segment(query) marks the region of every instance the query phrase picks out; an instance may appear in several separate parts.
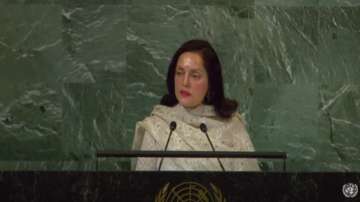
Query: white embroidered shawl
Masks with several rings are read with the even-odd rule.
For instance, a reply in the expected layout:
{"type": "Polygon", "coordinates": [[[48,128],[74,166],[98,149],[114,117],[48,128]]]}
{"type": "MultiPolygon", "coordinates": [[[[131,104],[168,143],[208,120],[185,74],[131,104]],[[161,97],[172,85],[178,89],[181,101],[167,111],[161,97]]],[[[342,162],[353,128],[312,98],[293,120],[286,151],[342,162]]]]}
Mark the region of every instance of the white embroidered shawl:
{"type": "MultiPolygon", "coordinates": [[[[213,106],[203,105],[191,110],[189,110],[178,104],[173,107],[169,107],[161,105],[156,105],[153,110],[150,116],[141,121],[136,124],[135,135],[132,150],[164,150],[166,142],[170,132],[169,125],[171,121],[175,121],[178,125],[172,134],[167,150],[192,151],[212,151],[210,144],[204,133],[202,133],[199,127],[201,123],[206,123],[208,130],[208,134],[214,146],[216,151],[254,151],[254,148],[239,113],[235,113],[230,119],[223,119],[217,116],[214,110],[213,106]]],[[[216,158],[164,158],[161,170],[172,170],[213,171],[221,171],[220,165],[216,158]]],[[[258,171],[259,169],[256,159],[250,159],[222,158],[220,159],[226,171],[258,171]]],[[[158,169],[161,158],[138,158],[133,161],[132,169],[139,170],[156,170],[158,169]]]]}

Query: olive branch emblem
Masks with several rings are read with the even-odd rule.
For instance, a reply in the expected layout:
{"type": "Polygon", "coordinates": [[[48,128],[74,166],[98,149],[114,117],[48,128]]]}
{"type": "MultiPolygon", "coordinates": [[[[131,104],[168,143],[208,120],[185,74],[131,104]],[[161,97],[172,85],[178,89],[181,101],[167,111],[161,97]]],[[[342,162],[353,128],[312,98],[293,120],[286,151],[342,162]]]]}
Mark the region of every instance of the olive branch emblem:
{"type": "Polygon", "coordinates": [[[219,188],[212,183],[210,183],[210,188],[208,189],[204,186],[196,182],[184,182],[177,185],[170,187],[170,183],[165,184],[159,191],[155,198],[155,202],[165,202],[182,201],[193,202],[191,201],[198,202],[227,202],[223,194],[219,188]]]}

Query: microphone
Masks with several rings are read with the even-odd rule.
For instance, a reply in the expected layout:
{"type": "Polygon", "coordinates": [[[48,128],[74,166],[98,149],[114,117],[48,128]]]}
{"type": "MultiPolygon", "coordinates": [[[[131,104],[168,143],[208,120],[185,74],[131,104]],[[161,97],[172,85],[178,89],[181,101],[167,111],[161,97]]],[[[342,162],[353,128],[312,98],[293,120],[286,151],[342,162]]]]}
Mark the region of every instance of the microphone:
{"type": "MultiPolygon", "coordinates": [[[[170,125],[169,126],[170,132],[165,146],[164,151],[166,151],[171,137],[173,131],[176,129],[177,125],[175,121],[171,121],[170,125]]],[[[163,158],[162,156],[158,169],[159,172],[160,170],[163,162],[163,158]]]]}
{"type": "MultiPolygon", "coordinates": [[[[205,134],[207,138],[209,143],[210,143],[211,149],[212,147],[213,152],[215,152],[215,149],[211,141],[207,132],[207,128],[206,124],[202,123],[200,125],[200,129],[204,134],[205,132],[205,134]]],[[[222,171],[225,171],[225,169],[222,163],[219,158],[216,159],[218,160],[220,167],[221,165],[222,171]]]]}

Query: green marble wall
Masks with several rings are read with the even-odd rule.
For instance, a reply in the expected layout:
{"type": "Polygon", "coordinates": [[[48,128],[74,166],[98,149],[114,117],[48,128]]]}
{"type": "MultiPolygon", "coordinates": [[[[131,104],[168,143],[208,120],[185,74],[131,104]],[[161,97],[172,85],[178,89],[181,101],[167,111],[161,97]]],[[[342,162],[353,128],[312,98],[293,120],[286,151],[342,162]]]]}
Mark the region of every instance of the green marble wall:
{"type": "MultiPolygon", "coordinates": [[[[289,156],[287,167],[291,171],[360,171],[360,43],[360,3],[356,0],[155,0],[93,0],[89,1],[51,0],[2,0],[0,7],[0,170],[95,170],[97,164],[101,170],[127,170],[130,162],[126,159],[94,159],[95,149],[130,149],[135,123],[147,115],[165,92],[165,78],[169,59],[180,44],[190,38],[204,38],[210,41],[218,52],[224,67],[225,86],[226,94],[240,102],[240,109],[248,123],[248,129],[257,150],[287,151],[289,156]]],[[[274,161],[262,161],[263,170],[277,170],[281,164],[274,161]]]]}

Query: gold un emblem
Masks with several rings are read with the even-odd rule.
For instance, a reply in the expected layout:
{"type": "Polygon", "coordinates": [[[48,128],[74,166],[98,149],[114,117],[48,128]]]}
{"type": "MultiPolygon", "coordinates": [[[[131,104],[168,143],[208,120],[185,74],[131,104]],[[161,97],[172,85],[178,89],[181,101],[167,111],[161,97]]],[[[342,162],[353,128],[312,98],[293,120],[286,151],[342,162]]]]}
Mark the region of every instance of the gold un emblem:
{"type": "Polygon", "coordinates": [[[215,186],[214,184],[210,183],[210,190],[204,186],[198,183],[194,182],[184,182],[172,187],[171,188],[170,183],[166,184],[158,193],[155,199],[155,202],[180,202],[184,201],[189,202],[226,202],[220,189],[215,186]]]}

